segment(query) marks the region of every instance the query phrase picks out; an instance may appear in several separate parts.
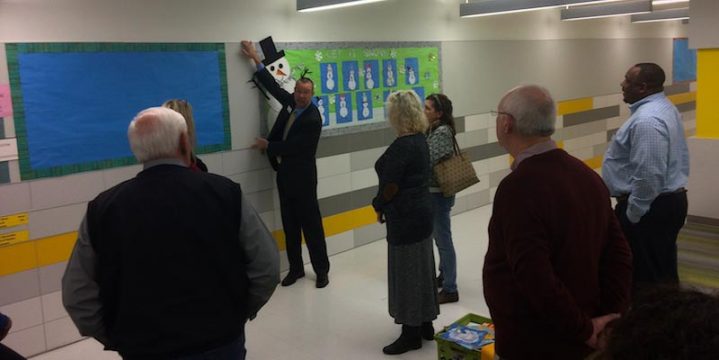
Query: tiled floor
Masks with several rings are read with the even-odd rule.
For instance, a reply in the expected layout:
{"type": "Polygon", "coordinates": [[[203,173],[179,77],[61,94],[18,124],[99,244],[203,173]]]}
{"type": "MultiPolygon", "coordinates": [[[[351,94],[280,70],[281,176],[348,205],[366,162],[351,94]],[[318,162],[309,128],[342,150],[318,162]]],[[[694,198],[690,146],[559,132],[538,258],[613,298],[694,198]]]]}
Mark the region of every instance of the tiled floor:
{"type": "MultiPolygon", "coordinates": [[[[391,342],[399,335],[400,327],[394,324],[387,311],[386,262],[386,242],[378,241],[331,257],[330,285],[324,289],[315,289],[314,278],[310,265],[305,268],[308,276],[289,288],[278,287],[274,295],[255,320],[246,324],[248,359],[278,360],[290,359],[297,360],[340,359],[346,360],[391,358],[398,359],[437,359],[435,343],[425,341],[422,349],[394,357],[384,356],[380,349],[391,342]]],[[[458,283],[461,300],[457,303],[442,305],[440,317],[435,323],[435,328],[447,325],[469,312],[487,315],[488,310],[482,295],[481,269],[487,245],[487,226],[492,207],[486,206],[453,217],[452,227],[458,259],[458,283]]],[[[89,339],[31,358],[35,360],[110,360],[121,359],[116,353],[104,352],[97,341],[89,339]]]]}

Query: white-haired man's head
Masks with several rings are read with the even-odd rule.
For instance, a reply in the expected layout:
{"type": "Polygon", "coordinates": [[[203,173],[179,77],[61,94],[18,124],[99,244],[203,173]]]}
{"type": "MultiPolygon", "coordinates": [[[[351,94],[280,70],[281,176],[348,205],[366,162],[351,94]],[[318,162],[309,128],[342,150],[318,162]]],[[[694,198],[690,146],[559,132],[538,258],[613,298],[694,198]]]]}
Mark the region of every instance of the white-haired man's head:
{"type": "Polygon", "coordinates": [[[135,116],[128,127],[128,137],[131,149],[138,161],[142,163],[163,158],[178,158],[189,163],[189,141],[186,122],[181,114],[168,108],[160,107],[154,107],[142,111],[135,116]]]}
{"type": "Polygon", "coordinates": [[[517,139],[521,142],[530,142],[550,137],[555,132],[556,110],[554,100],[546,88],[536,85],[523,85],[514,88],[506,93],[499,103],[497,111],[497,136],[500,144],[511,152],[512,142],[517,139]]]}

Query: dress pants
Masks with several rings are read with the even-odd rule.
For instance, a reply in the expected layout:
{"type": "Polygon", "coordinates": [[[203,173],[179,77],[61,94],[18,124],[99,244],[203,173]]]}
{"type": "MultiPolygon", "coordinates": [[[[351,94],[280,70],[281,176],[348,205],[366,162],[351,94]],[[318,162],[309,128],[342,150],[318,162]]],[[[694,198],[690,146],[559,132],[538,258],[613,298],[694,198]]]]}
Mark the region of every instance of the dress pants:
{"type": "Polygon", "coordinates": [[[302,257],[301,243],[303,234],[309,252],[311,263],[316,274],[328,274],[330,265],[328,258],[325,238],[316,190],[316,189],[298,194],[288,194],[280,189],[279,194],[281,210],[281,215],[286,242],[286,250],[290,267],[289,271],[296,274],[304,272],[304,265],[302,257]]]}
{"type": "Polygon", "coordinates": [[[660,194],[653,202],[648,212],[635,224],[631,223],[626,216],[627,201],[623,199],[619,200],[615,208],[615,212],[630,245],[633,256],[633,292],[654,284],[678,284],[677,247],[676,242],[679,231],[685,223],[688,208],[687,195],[685,191],[660,194]]]}

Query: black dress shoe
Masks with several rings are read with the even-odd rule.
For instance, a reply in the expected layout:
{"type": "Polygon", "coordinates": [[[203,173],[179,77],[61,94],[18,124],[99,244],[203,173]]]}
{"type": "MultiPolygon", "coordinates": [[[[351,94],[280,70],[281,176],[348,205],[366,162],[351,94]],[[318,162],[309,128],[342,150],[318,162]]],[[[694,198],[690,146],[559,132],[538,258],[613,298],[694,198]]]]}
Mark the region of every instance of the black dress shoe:
{"type": "Polygon", "coordinates": [[[326,287],[329,283],[328,275],[326,274],[319,274],[317,275],[316,284],[316,288],[322,288],[326,287]]]}
{"type": "Polygon", "coordinates": [[[281,281],[281,285],[284,287],[289,286],[293,284],[297,281],[297,279],[301,278],[305,276],[304,272],[300,273],[295,273],[291,272],[286,275],[286,277],[281,281]]]}
{"type": "Polygon", "coordinates": [[[438,303],[441,304],[458,302],[459,298],[458,292],[446,292],[443,290],[439,292],[438,297],[438,303]]]}
{"type": "Polygon", "coordinates": [[[403,324],[402,333],[399,338],[389,345],[385,346],[383,349],[383,353],[389,355],[396,355],[405,353],[412,350],[420,349],[422,346],[422,339],[420,336],[420,327],[411,327],[403,324]]]}
{"type": "Polygon", "coordinates": [[[435,332],[433,327],[432,322],[423,322],[421,326],[421,337],[426,340],[430,341],[434,340],[434,336],[435,332]]]}

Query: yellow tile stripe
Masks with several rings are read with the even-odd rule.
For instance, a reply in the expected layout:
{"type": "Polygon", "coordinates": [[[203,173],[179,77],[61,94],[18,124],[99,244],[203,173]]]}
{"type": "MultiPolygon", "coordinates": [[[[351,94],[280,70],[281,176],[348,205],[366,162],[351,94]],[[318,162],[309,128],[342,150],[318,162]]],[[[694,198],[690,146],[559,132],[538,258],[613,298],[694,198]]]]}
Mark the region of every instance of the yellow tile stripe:
{"type": "Polygon", "coordinates": [[[719,101],[716,100],[719,98],[719,49],[699,49],[697,57],[697,87],[698,91],[696,111],[696,136],[701,138],[714,139],[719,139],[719,101]]]}
{"type": "Polygon", "coordinates": [[[558,116],[589,110],[593,109],[594,106],[592,97],[588,97],[586,98],[581,98],[570,100],[561,101],[557,103],[557,114],[558,116]]]}
{"type": "Polygon", "coordinates": [[[696,101],[696,92],[689,92],[685,93],[681,93],[668,96],[666,97],[675,105],[677,105],[687,103],[694,101],[696,101]]]}
{"type": "MultiPolygon", "coordinates": [[[[59,263],[68,260],[77,237],[77,232],[70,232],[28,242],[24,242],[0,248],[0,276],[3,276],[40,267],[59,263]]],[[[327,237],[335,235],[376,222],[376,217],[372,206],[365,207],[326,217],[322,220],[327,237]]],[[[286,250],[284,235],[282,230],[273,231],[273,236],[276,240],[280,250],[286,250]]]]}
{"type": "MultiPolygon", "coordinates": [[[[323,225],[326,238],[335,235],[376,222],[376,215],[372,206],[368,206],[356,209],[323,218],[323,225]]],[[[285,236],[282,230],[273,231],[273,236],[277,243],[279,250],[282,251],[286,249],[285,236]]]]}
{"type": "Polygon", "coordinates": [[[29,240],[29,230],[22,230],[20,231],[0,234],[0,247],[3,247],[12,245],[27,241],[29,240]]]}
{"type": "Polygon", "coordinates": [[[603,159],[603,155],[600,155],[589,159],[583,160],[586,165],[593,169],[596,169],[601,168],[602,163],[603,159]]]}
{"type": "Polygon", "coordinates": [[[0,217],[0,229],[12,227],[20,225],[28,224],[28,212],[23,213],[19,213],[0,217]]]}

